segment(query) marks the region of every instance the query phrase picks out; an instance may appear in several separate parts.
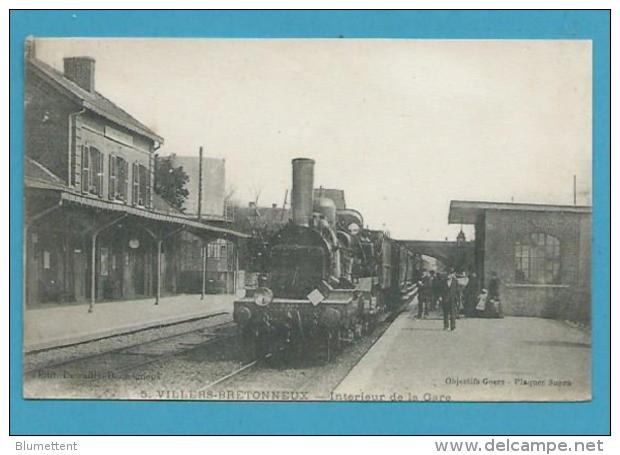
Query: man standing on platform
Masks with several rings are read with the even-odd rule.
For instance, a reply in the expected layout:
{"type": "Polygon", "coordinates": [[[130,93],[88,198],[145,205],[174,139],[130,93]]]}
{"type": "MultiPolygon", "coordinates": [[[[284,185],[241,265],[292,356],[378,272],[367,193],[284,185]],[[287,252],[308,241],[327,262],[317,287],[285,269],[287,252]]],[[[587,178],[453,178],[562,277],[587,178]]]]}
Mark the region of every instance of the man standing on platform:
{"type": "Polygon", "coordinates": [[[435,273],[435,271],[431,271],[432,275],[432,283],[431,310],[437,310],[438,304],[443,294],[444,282],[444,278],[439,273],[435,273]]]}
{"type": "Polygon", "coordinates": [[[430,302],[431,286],[430,277],[425,270],[419,283],[418,296],[418,319],[421,319],[428,314],[428,306],[430,302]]]}
{"type": "Polygon", "coordinates": [[[459,286],[455,276],[454,270],[450,269],[444,287],[444,293],[442,301],[442,305],[444,326],[444,330],[450,329],[452,332],[456,327],[456,315],[459,296],[459,286]]]}

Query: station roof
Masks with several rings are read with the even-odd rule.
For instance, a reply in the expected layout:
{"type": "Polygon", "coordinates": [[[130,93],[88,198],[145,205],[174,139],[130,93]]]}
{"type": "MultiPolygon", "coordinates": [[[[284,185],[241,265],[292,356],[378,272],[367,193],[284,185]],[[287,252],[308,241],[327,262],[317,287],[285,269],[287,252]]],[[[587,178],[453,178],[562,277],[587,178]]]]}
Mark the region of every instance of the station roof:
{"type": "Polygon", "coordinates": [[[29,66],[36,71],[64,93],[70,96],[81,104],[85,108],[134,132],[160,143],[164,142],[163,138],[156,133],[109,99],[96,91],[90,92],[82,88],[67,78],[59,71],[42,61],[35,58],[28,59],[29,66]]]}
{"type": "Polygon", "coordinates": [[[47,184],[51,186],[60,187],[64,186],[64,183],[62,179],[56,175],[43,165],[27,156],[24,157],[24,176],[30,180],[38,182],[38,183],[47,184]]]}
{"type": "Polygon", "coordinates": [[[580,213],[587,214],[591,214],[592,210],[592,206],[560,205],[521,203],[491,202],[483,201],[473,201],[451,200],[448,221],[449,224],[475,224],[478,215],[482,215],[485,211],[490,210],[517,211],[545,212],[580,213]]]}
{"type": "Polygon", "coordinates": [[[182,215],[174,215],[122,204],[118,204],[101,199],[68,192],[60,192],[60,200],[66,203],[89,207],[102,210],[108,210],[138,217],[148,220],[174,224],[192,229],[197,232],[210,233],[222,236],[226,238],[249,238],[250,235],[226,228],[208,224],[188,218],[182,215]]]}
{"type": "Polygon", "coordinates": [[[81,193],[65,185],[63,181],[40,163],[26,156],[24,171],[24,187],[36,190],[43,190],[57,196],[59,203],[71,204],[94,209],[127,214],[147,220],[173,224],[190,228],[195,232],[215,234],[228,238],[249,238],[250,235],[225,227],[216,226],[189,218],[164,199],[157,195],[153,194],[153,210],[140,207],[117,203],[106,199],[81,193]]]}

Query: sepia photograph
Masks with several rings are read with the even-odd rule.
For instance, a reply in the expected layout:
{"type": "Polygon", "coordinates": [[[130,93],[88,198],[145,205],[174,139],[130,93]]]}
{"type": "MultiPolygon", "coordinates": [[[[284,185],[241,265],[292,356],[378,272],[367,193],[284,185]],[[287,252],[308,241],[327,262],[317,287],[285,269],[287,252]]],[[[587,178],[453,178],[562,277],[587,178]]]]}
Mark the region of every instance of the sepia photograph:
{"type": "Polygon", "coordinates": [[[58,38],[31,36],[24,42],[23,398],[45,399],[376,402],[574,402],[592,399],[592,42],[588,40],[490,40],[390,39],[58,38]]]}

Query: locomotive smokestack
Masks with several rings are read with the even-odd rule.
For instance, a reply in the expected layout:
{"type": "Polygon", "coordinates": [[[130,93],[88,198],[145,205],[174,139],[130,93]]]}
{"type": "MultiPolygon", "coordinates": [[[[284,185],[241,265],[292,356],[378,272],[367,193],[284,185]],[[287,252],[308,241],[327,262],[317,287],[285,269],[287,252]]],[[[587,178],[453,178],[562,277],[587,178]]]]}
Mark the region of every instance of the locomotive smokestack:
{"type": "Polygon", "coordinates": [[[293,181],[291,202],[293,217],[293,223],[299,226],[308,226],[313,210],[314,164],[314,160],[306,158],[298,158],[292,160],[292,177],[293,181]]]}

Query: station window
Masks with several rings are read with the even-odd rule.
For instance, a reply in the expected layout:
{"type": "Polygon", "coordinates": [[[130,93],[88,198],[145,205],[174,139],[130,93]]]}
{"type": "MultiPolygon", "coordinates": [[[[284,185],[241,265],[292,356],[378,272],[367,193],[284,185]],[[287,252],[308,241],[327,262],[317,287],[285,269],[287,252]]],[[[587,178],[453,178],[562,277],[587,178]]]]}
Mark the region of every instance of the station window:
{"type": "Polygon", "coordinates": [[[109,260],[109,251],[107,247],[101,247],[100,250],[100,275],[103,276],[108,276],[108,272],[109,266],[108,262],[109,260]]]}
{"type": "Polygon", "coordinates": [[[210,258],[215,258],[219,259],[220,257],[220,249],[217,242],[212,242],[207,245],[207,257],[210,258]]]}
{"type": "Polygon", "coordinates": [[[93,147],[83,146],[81,155],[82,173],[81,178],[82,192],[94,194],[102,198],[103,194],[104,162],[104,155],[97,148],[93,147]]]}
{"type": "Polygon", "coordinates": [[[515,242],[515,279],[517,283],[548,284],[557,284],[561,282],[560,269],[560,242],[556,237],[543,233],[532,233],[526,240],[515,242]]]}
{"type": "Polygon", "coordinates": [[[51,256],[49,251],[43,251],[43,269],[49,270],[51,268],[50,263],[51,265],[51,256]]]}
{"type": "Polygon", "coordinates": [[[133,204],[145,207],[150,207],[150,196],[151,186],[149,170],[144,166],[138,163],[133,163],[132,170],[133,181],[132,186],[132,198],[133,204]]]}
{"type": "Polygon", "coordinates": [[[109,157],[109,198],[112,200],[127,201],[127,197],[128,189],[127,191],[128,179],[128,165],[127,161],[120,157],[111,155],[109,157]]]}
{"type": "Polygon", "coordinates": [[[122,158],[116,156],[117,174],[117,189],[116,198],[125,202],[127,202],[128,198],[128,181],[129,169],[128,162],[122,158]]]}

